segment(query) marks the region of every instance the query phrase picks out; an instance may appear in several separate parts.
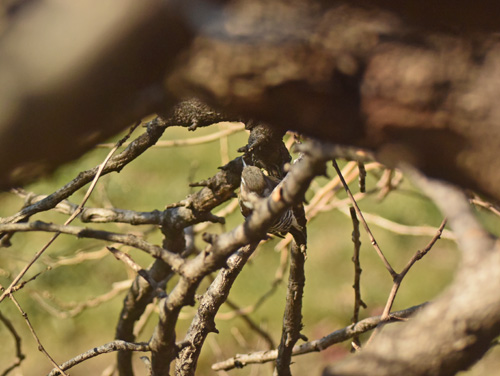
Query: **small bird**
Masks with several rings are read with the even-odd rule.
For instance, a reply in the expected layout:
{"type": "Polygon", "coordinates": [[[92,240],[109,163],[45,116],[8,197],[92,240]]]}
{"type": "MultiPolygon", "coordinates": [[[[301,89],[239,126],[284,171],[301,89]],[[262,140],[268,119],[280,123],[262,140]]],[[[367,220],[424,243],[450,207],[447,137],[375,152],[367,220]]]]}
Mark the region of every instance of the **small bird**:
{"type": "MultiPolygon", "coordinates": [[[[259,167],[249,166],[244,162],[244,167],[242,171],[240,188],[239,201],[240,210],[244,217],[250,216],[254,208],[254,204],[258,199],[262,199],[270,196],[274,188],[279,184],[280,180],[274,177],[266,176],[259,167]]],[[[282,237],[293,227],[299,227],[293,213],[292,209],[288,209],[284,214],[273,223],[268,232],[274,235],[282,237]]]]}

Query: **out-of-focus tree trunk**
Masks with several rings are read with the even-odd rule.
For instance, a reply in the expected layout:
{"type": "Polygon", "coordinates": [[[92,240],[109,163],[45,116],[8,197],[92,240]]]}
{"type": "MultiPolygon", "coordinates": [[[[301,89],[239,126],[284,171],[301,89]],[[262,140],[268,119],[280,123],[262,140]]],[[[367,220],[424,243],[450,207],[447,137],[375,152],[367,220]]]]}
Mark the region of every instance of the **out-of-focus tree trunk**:
{"type": "Polygon", "coordinates": [[[164,91],[161,84],[165,73],[179,50],[186,45],[190,37],[184,21],[169,2],[124,0],[35,1],[14,1],[12,6],[2,5],[0,42],[0,189],[29,181],[80,155],[95,145],[159,108],[160,103],[164,106],[164,91]]]}
{"type": "Polygon", "coordinates": [[[182,95],[198,95],[210,103],[227,111],[266,121],[284,129],[292,129],[334,142],[360,146],[376,150],[380,159],[389,165],[405,161],[414,165],[429,175],[445,179],[499,199],[500,175],[496,173],[500,167],[497,155],[500,148],[500,115],[496,101],[500,93],[500,46],[496,35],[480,32],[496,26],[487,15],[499,6],[489,8],[463,1],[455,6],[448,2],[430,8],[410,2],[404,7],[395,2],[373,2],[388,8],[360,6],[360,2],[336,2],[325,5],[318,2],[300,2],[233,1],[228,7],[229,16],[212,27],[212,32],[200,35],[168,81],[168,90],[182,95]],[[450,33],[454,26],[463,32],[459,34],[450,33]],[[485,15],[486,24],[479,23],[480,15],[485,15]],[[449,14],[444,10],[454,8],[449,14]]]}
{"type": "Polygon", "coordinates": [[[283,129],[292,129],[335,142],[376,149],[380,159],[389,164],[402,160],[410,162],[431,176],[440,177],[499,199],[500,175],[495,173],[500,167],[496,155],[500,145],[499,115],[496,104],[500,88],[500,50],[496,34],[496,2],[446,1],[428,6],[416,1],[349,1],[323,2],[317,1],[269,2],[256,0],[162,2],[150,0],[143,2],[28,2],[7,18],[0,47],[1,80],[0,159],[4,165],[0,179],[2,187],[22,182],[80,154],[96,142],[152,111],[171,109],[172,98],[199,97],[216,107],[237,115],[264,121],[283,129]],[[197,36],[192,44],[188,28],[197,36]]]}

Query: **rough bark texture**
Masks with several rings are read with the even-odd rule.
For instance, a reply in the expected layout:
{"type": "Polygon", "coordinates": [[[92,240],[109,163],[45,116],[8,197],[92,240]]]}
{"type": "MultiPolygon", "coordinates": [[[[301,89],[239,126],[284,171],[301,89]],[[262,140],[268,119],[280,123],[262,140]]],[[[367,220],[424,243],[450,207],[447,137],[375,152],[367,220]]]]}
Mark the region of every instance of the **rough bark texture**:
{"type": "Polygon", "coordinates": [[[438,4],[424,5],[417,1],[268,1],[255,0],[159,2],[151,0],[107,5],[97,2],[74,1],[63,6],[54,2],[29,2],[4,16],[9,27],[4,30],[0,47],[2,116],[0,120],[1,160],[4,164],[0,181],[3,187],[22,182],[80,154],[100,139],[155,109],[163,97],[163,110],[169,113],[173,99],[196,96],[235,115],[266,121],[282,129],[292,129],[335,142],[375,149],[384,162],[408,161],[430,175],[446,179],[499,199],[500,174],[494,174],[500,167],[496,154],[500,145],[499,114],[495,102],[500,90],[500,47],[498,43],[496,15],[500,5],[492,1],[442,1],[438,4]],[[49,17],[54,29],[35,33],[25,25],[44,24],[49,17]],[[81,42],[66,48],[61,33],[81,42]],[[84,15],[104,14],[102,18],[85,23],[84,15]],[[156,90],[166,73],[165,90],[156,90]],[[58,32],[68,24],[75,25],[66,33],[58,32]],[[53,55],[51,47],[65,52],[53,55]],[[124,10],[112,17],[115,8],[124,10]]]}
{"type": "MultiPolygon", "coordinates": [[[[376,150],[381,161],[393,165],[402,160],[411,163],[429,175],[446,179],[499,199],[500,175],[495,173],[500,166],[496,157],[500,144],[499,114],[495,100],[500,92],[500,47],[497,36],[476,31],[458,35],[434,31],[450,30],[438,23],[429,29],[427,22],[420,24],[420,14],[409,12],[410,22],[382,9],[357,6],[350,2],[327,3],[327,8],[319,2],[285,2],[235,1],[230,3],[228,17],[211,27],[212,32],[198,36],[178,67],[169,77],[168,87],[171,92],[199,95],[212,104],[241,115],[264,120],[283,129],[293,129],[334,142],[360,146],[376,150]]],[[[470,21],[469,31],[480,24],[460,13],[455,20],[452,12],[444,21],[445,25],[470,21]]],[[[471,7],[471,18],[490,8],[471,7]]],[[[408,9],[419,9],[413,1],[408,9]]],[[[395,5],[389,1],[380,4],[395,5]]]]}

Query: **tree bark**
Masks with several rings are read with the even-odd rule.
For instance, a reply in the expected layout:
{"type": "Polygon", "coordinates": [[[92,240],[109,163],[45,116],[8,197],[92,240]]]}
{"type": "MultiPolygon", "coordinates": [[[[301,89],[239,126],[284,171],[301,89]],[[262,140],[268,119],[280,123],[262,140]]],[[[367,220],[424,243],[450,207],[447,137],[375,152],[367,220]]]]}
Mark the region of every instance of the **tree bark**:
{"type": "Polygon", "coordinates": [[[397,2],[374,1],[370,7],[360,2],[277,2],[240,0],[230,2],[227,6],[229,16],[210,25],[210,31],[199,35],[167,81],[167,90],[179,96],[196,95],[211,104],[226,111],[267,122],[282,129],[293,129],[311,136],[375,150],[379,159],[390,166],[402,161],[412,164],[426,173],[478,191],[498,200],[500,183],[498,152],[500,145],[500,114],[495,101],[500,93],[500,45],[496,35],[483,32],[494,30],[494,22],[480,27],[479,18],[497,8],[473,7],[470,2],[460,2],[472,12],[467,16],[464,12],[445,14],[445,10],[460,8],[448,2],[436,6],[438,13],[426,20],[427,8],[410,1],[411,6],[403,9],[397,2]],[[452,27],[441,26],[440,16],[444,25],[465,25],[460,35],[451,34],[452,27]],[[388,7],[378,9],[374,4],[388,7]]]}
{"type": "Polygon", "coordinates": [[[130,1],[109,6],[98,2],[75,1],[62,6],[52,2],[21,2],[14,16],[6,10],[8,26],[0,43],[0,104],[0,159],[3,164],[0,175],[0,186],[4,188],[25,182],[88,150],[92,145],[152,111],[169,112],[176,100],[194,96],[233,115],[266,122],[281,129],[292,129],[333,142],[373,149],[384,163],[395,164],[403,159],[426,173],[478,191],[496,200],[500,199],[500,161],[496,157],[500,144],[499,113],[496,103],[500,88],[500,49],[496,17],[500,4],[494,1],[446,0],[429,6],[417,1],[278,1],[248,0],[161,2],[149,0],[144,2],[130,1]],[[36,33],[26,25],[46,24],[49,18],[53,29],[38,28],[36,33]]]}

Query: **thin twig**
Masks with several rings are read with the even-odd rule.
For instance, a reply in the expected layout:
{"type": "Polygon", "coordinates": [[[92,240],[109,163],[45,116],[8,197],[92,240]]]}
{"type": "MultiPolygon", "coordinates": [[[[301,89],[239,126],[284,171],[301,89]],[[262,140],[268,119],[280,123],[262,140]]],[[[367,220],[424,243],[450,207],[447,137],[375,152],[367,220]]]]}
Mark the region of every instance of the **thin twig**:
{"type": "MultiPolygon", "coordinates": [[[[410,226],[401,224],[387,219],[378,215],[370,213],[363,211],[363,215],[368,224],[369,223],[397,234],[412,236],[433,236],[436,232],[435,227],[427,226],[410,226]]],[[[444,229],[441,235],[441,239],[446,239],[456,241],[456,237],[454,233],[450,230],[444,229]]],[[[346,216],[350,216],[350,211],[346,208],[338,208],[339,212],[346,215],[346,216]]]]}
{"type": "Polygon", "coordinates": [[[498,206],[484,200],[478,196],[474,194],[472,198],[470,198],[470,202],[475,205],[486,209],[498,216],[500,216],[500,209],[498,206]]]}
{"type": "MultiPolygon", "coordinates": [[[[354,281],[353,285],[354,293],[354,310],[352,320],[353,325],[359,321],[359,312],[361,307],[366,308],[366,304],[361,300],[360,282],[362,270],[360,264],[360,250],[361,244],[360,240],[359,221],[356,215],[355,209],[351,206],[350,212],[353,225],[352,240],[354,244],[354,248],[352,260],[354,265],[354,281]]],[[[359,337],[354,335],[353,340],[353,345],[360,347],[359,337]]]]}
{"type": "MultiPolygon", "coordinates": [[[[222,138],[244,130],[244,124],[239,124],[235,125],[228,129],[223,130],[204,136],[192,138],[176,140],[161,140],[156,143],[152,148],[166,148],[170,147],[191,146],[217,141],[222,138]]],[[[101,148],[110,148],[114,146],[114,144],[108,143],[97,144],[96,147],[101,148]]],[[[124,143],[122,146],[126,147],[131,143],[124,143]]]]}
{"type": "Polygon", "coordinates": [[[149,275],[149,273],[133,260],[131,256],[113,247],[107,247],[110,252],[114,255],[116,259],[122,261],[139,275],[150,284],[155,291],[158,297],[162,298],[166,296],[166,294],[156,281],[149,275]]]}
{"type": "Polygon", "coordinates": [[[61,373],[67,375],[61,370],[68,370],[76,365],[99,355],[117,351],[126,351],[145,352],[150,351],[149,345],[146,343],[131,343],[121,340],[117,340],[98,347],[95,347],[90,350],[75,357],[65,362],[51,371],[47,376],[56,376],[61,373]]]}
{"type": "MultiPolygon", "coordinates": [[[[64,226],[68,225],[79,215],[94,189],[102,173],[108,162],[119,147],[123,143],[128,139],[133,131],[141,122],[137,122],[134,126],[132,126],[127,134],[117,142],[115,146],[108,154],[104,160],[99,166],[90,186],[80,204],[70,217],[65,221],[64,226]]],[[[56,240],[60,233],[56,233],[33,257],[29,263],[22,269],[9,286],[0,297],[0,302],[2,302],[6,296],[11,296],[12,290],[31,267],[52,243],[56,240]]]]}
{"type": "MultiPolygon", "coordinates": [[[[224,165],[228,163],[229,161],[229,149],[228,138],[228,134],[224,134],[219,137],[219,151],[221,159],[221,164],[224,165]]],[[[244,129],[244,125],[242,124],[241,123],[242,130],[244,129]]]]}
{"type": "Polygon", "coordinates": [[[82,238],[87,238],[98,239],[128,245],[146,252],[155,258],[161,259],[175,270],[177,270],[186,262],[182,257],[159,246],[153,245],[138,237],[131,234],[121,234],[109,232],[74,226],[69,226],[50,224],[39,221],[33,222],[8,224],[0,225],[0,232],[16,232],[37,231],[54,232],[72,235],[82,238]]]}
{"type": "Polygon", "coordinates": [[[224,303],[234,310],[235,313],[238,313],[237,317],[241,318],[249,327],[251,330],[261,337],[266,343],[269,349],[274,349],[275,346],[274,342],[269,333],[264,330],[257,324],[254,321],[248,314],[244,313],[242,309],[230,299],[227,299],[224,303]]]}
{"type": "MultiPolygon", "coordinates": [[[[331,333],[318,340],[307,342],[299,346],[294,347],[292,354],[294,356],[321,351],[335,344],[340,343],[367,332],[377,327],[380,322],[381,316],[375,316],[361,320],[357,323],[331,333]]],[[[249,364],[262,363],[274,361],[278,354],[278,350],[264,351],[247,354],[239,354],[234,357],[222,362],[217,363],[212,365],[212,370],[216,371],[223,370],[229,370],[235,368],[241,368],[249,364]]],[[[391,313],[390,317],[394,322],[398,322],[402,319],[410,317],[423,308],[426,304],[422,304],[404,310],[391,313]]]]}
{"type": "Polygon", "coordinates": [[[360,192],[365,193],[366,191],[366,173],[367,173],[364,162],[358,162],[359,179],[358,177],[358,179],[360,192]]]}
{"type": "Polygon", "coordinates": [[[382,321],[386,320],[389,316],[390,310],[391,309],[397,292],[400,286],[402,281],[408,272],[415,263],[423,257],[431,250],[434,245],[440,238],[443,230],[447,222],[446,217],[442,222],[431,241],[427,244],[425,248],[416,252],[409,261],[403,270],[396,276],[391,293],[382,314],[382,321]]]}
{"type": "Polygon", "coordinates": [[[59,318],[64,319],[77,316],[86,309],[96,307],[104,303],[109,301],[117,296],[122,292],[130,287],[132,280],[126,280],[119,282],[113,284],[113,288],[109,291],[86,301],[77,303],[75,302],[65,303],[57,301],[55,299],[52,295],[47,292],[40,294],[32,291],[31,295],[40,305],[44,309],[51,314],[59,318]],[[47,301],[54,303],[54,305],[49,304],[47,301]],[[54,307],[55,304],[59,307],[54,307]]]}
{"type": "Polygon", "coordinates": [[[25,313],[13,295],[9,295],[9,297],[21,314],[25,321],[32,335],[37,343],[38,347],[38,350],[42,352],[49,360],[52,364],[62,375],[67,376],[68,376],[58,365],[45,349],[35,331],[30,321],[26,312],[25,313]]]}
{"type": "Polygon", "coordinates": [[[334,159],[332,162],[335,169],[341,180],[345,190],[351,201],[362,224],[370,239],[371,243],[387,269],[393,278],[395,278],[397,274],[392,267],[386,258],[379,246],[368,225],[364,218],[362,213],[347,184],[343,177],[337,162],[334,159]]]}
{"type": "MultiPolygon", "coordinates": [[[[86,261],[90,261],[99,260],[109,255],[109,252],[105,246],[101,249],[96,251],[78,251],[74,254],[68,257],[60,257],[56,259],[48,258],[44,258],[43,262],[49,265],[53,269],[64,266],[76,265],[81,264],[86,261]]],[[[116,243],[115,245],[110,245],[116,247],[116,243]]]]}
{"type": "Polygon", "coordinates": [[[383,326],[390,316],[390,311],[394,302],[397,293],[405,276],[414,264],[423,257],[431,250],[435,243],[439,240],[443,230],[447,222],[446,217],[442,222],[431,241],[429,242],[423,250],[419,250],[414,254],[405,267],[401,272],[397,274],[393,281],[393,285],[392,287],[381,317],[381,321],[380,323],[371,335],[367,342],[370,343],[377,334],[382,330],[383,326]]]}
{"type": "Polygon", "coordinates": [[[21,365],[22,361],[25,359],[25,355],[22,353],[21,342],[21,338],[17,332],[11,321],[0,312],[0,321],[6,326],[7,330],[11,333],[15,343],[16,355],[16,360],[2,372],[1,376],[5,376],[13,370],[21,365]]]}

